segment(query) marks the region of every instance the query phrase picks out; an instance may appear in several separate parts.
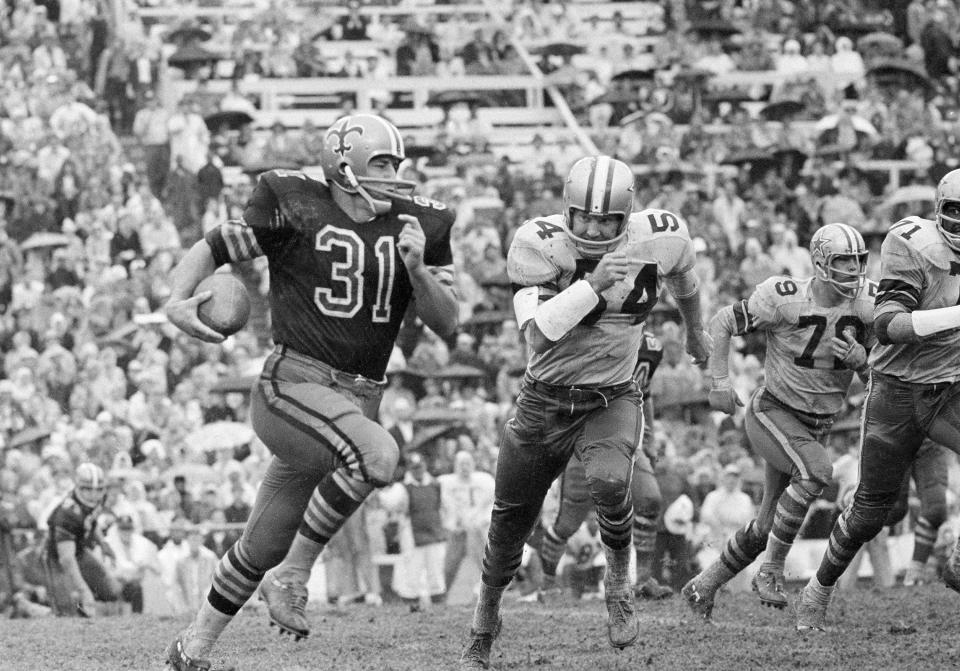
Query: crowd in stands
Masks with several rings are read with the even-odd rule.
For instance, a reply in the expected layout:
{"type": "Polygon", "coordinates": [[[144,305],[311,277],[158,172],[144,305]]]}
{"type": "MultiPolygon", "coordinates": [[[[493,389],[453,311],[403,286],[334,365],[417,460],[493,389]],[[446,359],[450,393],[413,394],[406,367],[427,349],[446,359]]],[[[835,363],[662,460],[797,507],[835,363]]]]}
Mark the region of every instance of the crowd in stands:
{"type": "MultiPolygon", "coordinates": [[[[271,343],[265,302],[266,269],[254,262],[235,268],[255,303],[249,327],[220,346],[205,345],[173,329],[162,316],[171,267],[206,230],[240,213],[253,182],[230,176],[240,170],[311,165],[324,129],[308,122],[298,129],[210,126],[204,118],[217,111],[257,112],[257,102],[242,95],[242,82],[257,77],[366,77],[378,82],[397,75],[526,74],[534,66],[554,81],[597,147],[638,167],[636,204],[676,211],[690,223],[706,313],[749,295],[756,284],[777,272],[806,277],[813,272],[805,245],[816,226],[839,220],[861,229],[871,245],[870,277],[878,277],[879,245],[887,226],[904,214],[929,214],[935,180],[957,164],[959,11],[954,0],[913,0],[902,17],[878,10],[870,0],[815,2],[661,2],[659,23],[591,15],[588,3],[518,1],[499,5],[507,19],[366,17],[357,1],[322,26],[302,21],[304,10],[276,0],[245,21],[205,21],[211,48],[230,56],[180,73],[164,63],[175,47],[162,40],[175,25],[140,21],[137,11],[102,0],[49,1],[7,0],[0,22],[0,530],[41,529],[52,506],[69,490],[74,466],[89,459],[109,470],[110,486],[104,517],[126,598],[135,612],[144,606],[135,586],[149,573],[161,576],[174,612],[195,610],[213,564],[246,518],[269,453],[245,426],[248,384],[271,343]],[[160,83],[165,77],[232,78],[236,84],[225,97],[204,90],[167,106],[160,83]],[[885,45],[902,65],[895,80],[870,75],[871,68],[892,54],[870,51],[850,28],[865,23],[897,35],[885,45]],[[782,75],[776,85],[760,80],[713,90],[709,78],[767,70],[782,75]],[[783,101],[797,103],[792,113],[768,123],[760,111],[783,101]],[[361,54],[332,47],[342,40],[371,42],[361,54]],[[904,161],[895,186],[880,159],[904,161]],[[555,56],[539,47],[560,42],[583,47],[555,56]],[[202,429],[215,422],[227,427],[212,440],[202,429]],[[723,24],[735,30],[691,30],[691,26],[723,24]]],[[[381,416],[408,457],[397,483],[366,507],[359,533],[339,535],[326,556],[352,566],[354,553],[403,555],[392,590],[424,608],[454,582],[461,562],[478,562],[488,498],[475,510],[464,510],[464,487],[488,494],[499,429],[509,416],[526,358],[512,311],[504,258],[516,227],[531,216],[558,212],[565,170],[583,151],[548,128],[529,140],[534,149],[490,146],[491,129],[471,103],[451,105],[429,151],[404,165],[423,193],[458,209],[452,241],[461,300],[461,332],[448,343],[413,322],[404,329],[390,365],[381,416]]],[[[757,504],[762,478],[737,419],[719,419],[706,406],[704,374],[688,362],[668,296],[649,322],[664,344],[665,358],[651,385],[659,416],[655,433],[668,518],[662,522],[666,577],[676,586],[689,571],[688,540],[721,537],[743,522],[718,516],[712,499],[745,489],[742,508],[757,504]],[[693,505],[670,507],[685,495],[693,505]]],[[[762,383],[763,343],[738,340],[731,379],[743,399],[762,383]]],[[[360,570],[350,579],[328,576],[328,596],[345,602],[387,591],[374,570],[360,570]]],[[[18,534],[4,551],[29,567],[29,535],[18,534]]],[[[836,432],[830,442],[838,457],[847,453],[849,433],[836,432]]],[[[376,110],[389,117],[395,97],[376,97],[376,110]]],[[[851,393],[851,417],[861,392],[851,393]]]]}

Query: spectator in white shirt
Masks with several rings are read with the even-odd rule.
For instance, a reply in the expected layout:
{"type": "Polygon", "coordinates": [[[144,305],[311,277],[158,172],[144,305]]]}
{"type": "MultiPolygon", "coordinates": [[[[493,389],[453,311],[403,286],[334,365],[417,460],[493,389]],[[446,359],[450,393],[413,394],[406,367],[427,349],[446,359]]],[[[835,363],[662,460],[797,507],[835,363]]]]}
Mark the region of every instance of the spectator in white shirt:
{"type": "MultiPolygon", "coordinates": [[[[749,495],[741,489],[741,472],[738,466],[731,464],[725,467],[720,477],[719,485],[705,497],[700,510],[700,521],[705,539],[705,549],[700,553],[710,555],[710,562],[703,563],[708,557],[701,557],[701,565],[709,565],[719,553],[717,549],[722,547],[724,542],[753,518],[755,514],[755,506],[749,495]]],[[[727,585],[734,591],[745,591],[750,589],[749,583],[751,576],[750,571],[744,571],[727,585]]]]}
{"type": "Polygon", "coordinates": [[[175,583],[181,600],[188,612],[193,612],[199,609],[209,589],[218,561],[217,554],[202,545],[204,535],[199,527],[192,527],[187,533],[185,543],[187,547],[186,551],[177,561],[175,565],[175,583]]]}
{"type": "Polygon", "coordinates": [[[143,613],[144,603],[143,581],[147,573],[160,574],[161,570],[156,546],[141,534],[135,531],[135,521],[129,516],[122,516],[107,533],[105,539],[115,555],[115,575],[121,586],[121,599],[131,605],[133,613],[138,614],[143,613]]]}
{"type": "Polygon", "coordinates": [[[449,533],[444,571],[446,584],[449,590],[465,560],[479,570],[486,535],[494,500],[494,479],[490,474],[476,470],[474,457],[468,451],[458,451],[454,459],[454,472],[437,477],[441,488],[441,509],[444,525],[449,533]]]}

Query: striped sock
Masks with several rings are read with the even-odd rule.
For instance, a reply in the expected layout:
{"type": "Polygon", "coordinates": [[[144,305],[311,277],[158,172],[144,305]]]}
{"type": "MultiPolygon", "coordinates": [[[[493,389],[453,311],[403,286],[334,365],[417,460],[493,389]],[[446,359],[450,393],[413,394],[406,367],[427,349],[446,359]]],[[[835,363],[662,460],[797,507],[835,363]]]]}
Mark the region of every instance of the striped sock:
{"type": "Polygon", "coordinates": [[[285,558],[275,570],[280,575],[287,573],[299,574],[301,578],[308,577],[318,557],[330,539],[359,507],[375,487],[365,482],[352,478],[345,469],[337,469],[325,477],[311,496],[300,527],[285,558]]]}
{"type": "Polygon", "coordinates": [[[264,572],[253,565],[247,556],[239,540],[221,558],[214,572],[212,584],[207,599],[212,607],[218,611],[231,617],[235,615],[254,593],[263,577],[264,572]]]}
{"type": "Polygon", "coordinates": [[[827,547],[815,577],[820,586],[833,587],[847,568],[864,543],[851,537],[848,529],[847,516],[851,508],[847,508],[839,517],[831,533],[827,547]]]}
{"type": "Polygon", "coordinates": [[[926,517],[921,516],[918,520],[914,531],[915,537],[913,554],[912,559],[922,565],[926,563],[933,551],[938,534],[938,529],[934,529],[926,517]]]}
{"type": "Polygon", "coordinates": [[[753,562],[764,550],[767,540],[757,532],[754,519],[728,539],[718,559],[701,574],[704,588],[708,590],[716,590],[730,580],[753,562]]]}
{"type": "Polygon", "coordinates": [[[629,546],[631,542],[634,511],[629,489],[627,487],[624,492],[624,499],[615,507],[597,505],[597,517],[600,533],[600,537],[603,544],[613,549],[621,549],[629,546]]]}
{"type": "Polygon", "coordinates": [[[652,575],[652,564],[655,552],[656,534],[656,522],[654,518],[635,514],[633,524],[633,542],[636,559],[637,584],[645,581],[652,575]]]}
{"type": "Polygon", "coordinates": [[[803,523],[810,505],[819,493],[820,487],[813,488],[809,487],[809,481],[792,482],[779,498],[767,547],[764,563],[764,569],[770,568],[782,571],[784,566],[786,557],[803,523]]]}
{"type": "Polygon", "coordinates": [[[563,555],[566,547],[566,541],[557,536],[552,527],[545,529],[541,543],[540,554],[542,569],[545,574],[551,576],[555,576],[559,562],[563,555]]]}

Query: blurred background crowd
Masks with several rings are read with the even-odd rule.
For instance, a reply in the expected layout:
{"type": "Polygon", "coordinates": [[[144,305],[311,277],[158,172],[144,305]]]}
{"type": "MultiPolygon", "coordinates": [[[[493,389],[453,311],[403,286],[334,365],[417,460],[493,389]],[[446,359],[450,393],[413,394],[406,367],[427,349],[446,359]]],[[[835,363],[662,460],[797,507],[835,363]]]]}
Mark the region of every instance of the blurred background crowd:
{"type": "MultiPolygon", "coordinates": [[[[11,607],[10,594],[31,584],[30,561],[51,509],[70,490],[75,465],[88,459],[107,469],[110,486],[102,517],[124,583],[150,583],[147,610],[194,611],[216,558],[228,548],[246,517],[269,455],[246,423],[248,389],[270,345],[266,268],[255,262],[230,269],[243,280],[255,306],[248,327],[221,346],[204,345],[171,328],[162,315],[171,267],[207,229],[238,215],[260,171],[279,167],[311,170],[326,122],[347,111],[373,109],[402,127],[410,160],[401,168],[423,193],[457,209],[453,238],[462,328],[447,342],[414,322],[405,325],[390,364],[381,417],[404,451],[397,482],[374,498],[325,552],[327,597],[341,603],[398,595],[418,609],[441,597],[469,602],[490,509],[499,430],[509,416],[526,357],[512,313],[504,259],[514,231],[528,217],[556,213],[568,165],[587,152],[607,152],[635,166],[638,207],[667,208],[685,217],[694,239],[707,317],[773,274],[811,275],[808,238],[819,225],[841,220],[861,230],[871,246],[870,277],[878,278],[879,245],[888,226],[906,214],[928,215],[938,177],[957,166],[960,10],[955,0],[664,0],[644,3],[511,1],[464,5],[425,2],[300,4],[286,0],[180,3],[109,0],[5,0],[0,11],[0,408],[0,605],[18,615],[43,614],[38,595],[11,607]],[[409,78],[434,83],[435,91],[393,85],[409,78]],[[531,82],[508,90],[489,83],[523,76],[531,82]],[[323,77],[320,95],[304,96],[323,77]]],[[[677,587],[690,574],[698,551],[709,552],[748,518],[759,499],[762,475],[737,418],[720,418],[706,406],[706,380],[685,356],[677,313],[667,295],[647,325],[664,343],[664,359],[651,384],[658,415],[654,432],[664,504],[659,578],[677,587]]],[[[737,339],[731,379],[743,399],[762,383],[763,341],[737,339]]],[[[847,414],[826,439],[837,460],[855,450],[855,415],[863,389],[852,390],[847,414]]],[[[572,565],[589,564],[597,554],[596,529],[587,525],[569,549],[572,565]]],[[[834,513],[835,487],[808,520],[806,536],[824,535],[834,513]]],[[[126,599],[135,612],[144,609],[143,593],[126,599]]]]}

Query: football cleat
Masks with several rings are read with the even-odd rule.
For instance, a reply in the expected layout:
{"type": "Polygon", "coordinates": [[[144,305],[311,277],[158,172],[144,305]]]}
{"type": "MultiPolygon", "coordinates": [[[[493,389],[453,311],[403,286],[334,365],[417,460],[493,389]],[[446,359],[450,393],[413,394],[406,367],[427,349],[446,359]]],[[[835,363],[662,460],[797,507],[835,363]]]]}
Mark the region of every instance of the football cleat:
{"type": "Polygon", "coordinates": [[[669,598],[674,594],[673,590],[668,586],[660,584],[656,579],[651,576],[646,581],[639,583],[634,586],[634,593],[636,597],[646,600],[660,600],[669,598]]]}
{"type": "Polygon", "coordinates": [[[766,571],[760,570],[753,578],[751,582],[753,591],[757,593],[763,605],[779,609],[787,607],[788,601],[784,588],[784,578],[782,573],[778,571],[766,571]]]}
{"type": "Polygon", "coordinates": [[[945,585],[949,588],[960,593],[960,556],[958,556],[958,546],[953,551],[943,567],[942,574],[942,578],[945,585]]]}
{"type": "Polygon", "coordinates": [[[498,618],[494,631],[489,633],[478,633],[471,629],[471,640],[469,645],[462,654],[458,667],[463,670],[476,669],[490,669],[490,657],[493,644],[499,635],[502,628],[502,618],[498,618]]]}
{"type": "Polygon", "coordinates": [[[167,658],[166,663],[172,667],[173,671],[209,671],[211,668],[211,661],[204,659],[196,659],[187,655],[184,649],[184,632],[181,632],[169,646],[167,652],[167,658]]]}
{"type": "Polygon", "coordinates": [[[801,633],[815,632],[816,631],[822,632],[826,631],[826,614],[828,603],[821,604],[816,602],[810,592],[809,586],[805,586],[801,592],[796,610],[797,619],[796,626],[796,630],[801,633]]]}
{"type": "Polygon", "coordinates": [[[308,591],[305,585],[297,582],[283,582],[269,572],[264,578],[259,588],[260,599],[266,604],[271,625],[276,625],[280,631],[281,635],[288,634],[298,641],[309,636],[309,626],[305,613],[305,609],[308,599],[308,591]]]}
{"type": "Polygon", "coordinates": [[[714,594],[705,592],[697,582],[699,576],[695,576],[681,589],[681,595],[696,615],[706,621],[710,621],[714,605],[714,594]]]}
{"type": "Polygon", "coordinates": [[[634,607],[634,600],[632,592],[622,596],[612,596],[608,595],[605,599],[608,613],[608,638],[611,645],[616,649],[621,650],[634,644],[639,636],[640,630],[640,623],[634,607]]]}
{"type": "Polygon", "coordinates": [[[927,580],[926,571],[924,567],[918,565],[913,562],[910,563],[904,574],[902,585],[905,587],[911,587],[926,584],[927,580]]]}

